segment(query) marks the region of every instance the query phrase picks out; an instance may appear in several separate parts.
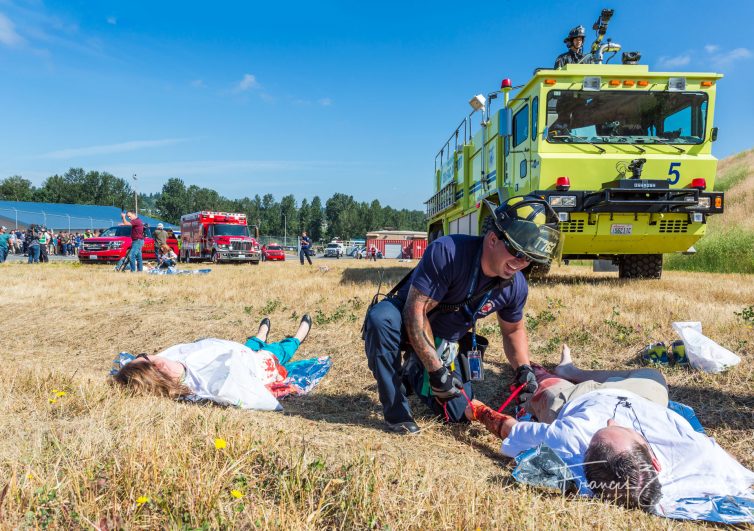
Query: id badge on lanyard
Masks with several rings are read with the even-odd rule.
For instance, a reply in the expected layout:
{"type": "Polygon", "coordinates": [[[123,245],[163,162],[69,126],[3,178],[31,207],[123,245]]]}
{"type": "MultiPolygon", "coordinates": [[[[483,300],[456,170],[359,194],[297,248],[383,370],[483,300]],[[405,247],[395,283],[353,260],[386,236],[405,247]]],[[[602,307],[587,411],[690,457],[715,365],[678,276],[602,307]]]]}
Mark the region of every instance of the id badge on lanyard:
{"type": "Polygon", "coordinates": [[[489,298],[491,291],[488,291],[482,299],[481,303],[471,316],[472,320],[472,343],[471,350],[467,351],[467,356],[469,372],[469,377],[471,381],[484,381],[484,369],[482,355],[481,351],[477,348],[476,333],[476,324],[477,314],[486,303],[489,298]]]}

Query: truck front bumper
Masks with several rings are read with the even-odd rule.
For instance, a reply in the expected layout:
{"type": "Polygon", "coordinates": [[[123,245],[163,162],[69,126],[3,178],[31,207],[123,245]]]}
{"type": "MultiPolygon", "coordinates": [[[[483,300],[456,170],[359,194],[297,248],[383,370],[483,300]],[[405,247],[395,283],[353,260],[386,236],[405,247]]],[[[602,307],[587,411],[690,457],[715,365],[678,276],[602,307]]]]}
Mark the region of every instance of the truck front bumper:
{"type": "Polygon", "coordinates": [[[219,250],[217,253],[218,261],[229,262],[257,262],[261,260],[261,252],[257,251],[231,251],[219,250]]]}
{"type": "Polygon", "coordinates": [[[631,254],[658,254],[687,251],[706,233],[707,216],[724,213],[724,194],[720,192],[705,192],[695,189],[609,188],[598,191],[535,191],[536,195],[545,198],[559,216],[559,225],[563,238],[562,256],[566,258],[589,258],[631,254]]]}

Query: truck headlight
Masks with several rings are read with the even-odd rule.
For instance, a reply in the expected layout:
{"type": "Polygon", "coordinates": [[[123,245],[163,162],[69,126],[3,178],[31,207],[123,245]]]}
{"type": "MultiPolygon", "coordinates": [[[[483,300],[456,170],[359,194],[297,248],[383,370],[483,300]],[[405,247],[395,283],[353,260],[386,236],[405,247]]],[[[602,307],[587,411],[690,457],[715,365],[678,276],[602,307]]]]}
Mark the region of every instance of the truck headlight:
{"type": "Polygon", "coordinates": [[[710,207],[710,197],[700,197],[698,201],[698,207],[702,209],[708,210],[710,207]]]}
{"type": "Polygon", "coordinates": [[[568,195],[566,196],[550,196],[549,201],[551,206],[554,207],[575,208],[576,206],[577,200],[576,196],[568,195]]]}

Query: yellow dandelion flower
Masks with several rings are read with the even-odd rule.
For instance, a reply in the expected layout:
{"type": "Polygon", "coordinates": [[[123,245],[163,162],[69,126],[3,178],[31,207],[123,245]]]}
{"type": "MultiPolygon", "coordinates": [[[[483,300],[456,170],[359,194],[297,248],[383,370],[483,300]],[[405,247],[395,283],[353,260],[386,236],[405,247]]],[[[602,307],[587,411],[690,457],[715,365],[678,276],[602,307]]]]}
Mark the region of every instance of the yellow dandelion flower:
{"type": "Polygon", "coordinates": [[[67,395],[68,394],[64,391],[56,391],[55,394],[58,397],[63,397],[67,395]]]}
{"type": "Polygon", "coordinates": [[[51,399],[53,398],[49,399],[49,403],[52,404],[54,404],[58,401],[55,399],[51,399]]]}
{"type": "Polygon", "coordinates": [[[234,489],[230,491],[231,496],[237,499],[239,499],[243,497],[243,493],[240,490],[234,489]]]}
{"type": "Polygon", "coordinates": [[[26,478],[29,480],[32,480],[33,479],[33,475],[31,474],[27,474],[26,478]]]}
{"type": "Polygon", "coordinates": [[[57,389],[52,389],[52,393],[57,393],[60,391],[57,389]]]}
{"type": "Polygon", "coordinates": [[[219,449],[223,449],[227,447],[227,443],[224,439],[220,438],[215,438],[214,443],[215,448],[219,450],[219,449]]]}
{"type": "Polygon", "coordinates": [[[142,505],[150,502],[150,498],[146,496],[139,496],[141,497],[137,498],[136,502],[138,505],[142,505]]]}

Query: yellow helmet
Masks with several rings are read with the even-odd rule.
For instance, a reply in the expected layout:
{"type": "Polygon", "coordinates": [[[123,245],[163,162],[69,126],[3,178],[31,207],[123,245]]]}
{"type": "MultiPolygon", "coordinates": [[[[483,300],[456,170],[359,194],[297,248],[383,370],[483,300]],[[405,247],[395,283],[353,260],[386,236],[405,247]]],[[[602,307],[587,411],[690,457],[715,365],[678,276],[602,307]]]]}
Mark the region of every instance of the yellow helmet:
{"type": "Polygon", "coordinates": [[[561,240],[558,225],[558,216],[547,202],[539,197],[531,196],[513,196],[493,210],[493,230],[499,238],[503,238],[523,257],[533,262],[545,264],[550,262],[559,252],[561,240]]]}

